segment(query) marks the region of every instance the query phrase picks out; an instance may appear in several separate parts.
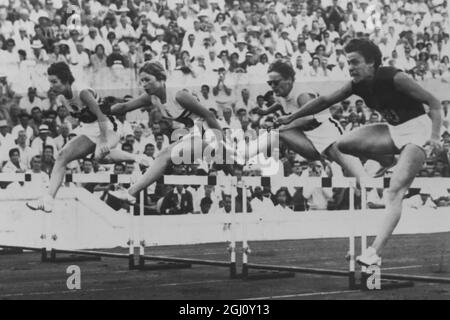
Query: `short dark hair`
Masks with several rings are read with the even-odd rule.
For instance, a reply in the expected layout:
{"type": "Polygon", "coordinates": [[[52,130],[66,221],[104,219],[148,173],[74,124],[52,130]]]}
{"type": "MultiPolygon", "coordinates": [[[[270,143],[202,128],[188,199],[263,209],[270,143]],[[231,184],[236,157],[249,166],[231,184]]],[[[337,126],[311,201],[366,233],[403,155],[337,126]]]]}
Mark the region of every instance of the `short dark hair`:
{"type": "Polygon", "coordinates": [[[276,72],[280,74],[283,78],[288,79],[286,78],[291,78],[295,81],[295,71],[292,66],[290,62],[284,61],[280,59],[273,61],[269,66],[268,71],[269,72],[276,72]]]}
{"type": "Polygon", "coordinates": [[[64,62],[57,62],[52,64],[51,64],[47,71],[48,76],[49,75],[53,75],[57,77],[62,81],[60,82],[72,84],[75,80],[69,66],[64,62]]]}
{"type": "Polygon", "coordinates": [[[158,62],[154,61],[148,61],[150,62],[146,62],[139,70],[139,74],[140,73],[144,72],[149,74],[155,76],[156,79],[160,81],[163,80],[165,81],[167,78],[165,70],[162,64],[158,62]]]}
{"type": "Polygon", "coordinates": [[[204,197],[203,199],[202,197],[200,204],[201,206],[206,205],[211,205],[213,203],[211,199],[208,197],[204,197]]]}
{"type": "Polygon", "coordinates": [[[133,149],[133,148],[132,144],[128,143],[129,142],[124,142],[122,145],[121,150],[124,150],[126,146],[127,147],[129,147],[132,151],[133,149]]]}
{"type": "Polygon", "coordinates": [[[9,151],[9,156],[10,158],[13,154],[13,153],[17,152],[20,156],[20,152],[18,148],[11,148],[9,151]]]}
{"type": "Polygon", "coordinates": [[[51,145],[45,145],[43,148],[43,150],[47,149],[51,149],[53,153],[54,151],[54,147],[51,145]]]}
{"type": "Polygon", "coordinates": [[[353,39],[346,45],[344,49],[347,54],[353,52],[357,52],[363,56],[366,62],[373,63],[376,70],[381,64],[382,60],[382,54],[378,46],[371,41],[366,39],[360,38],[356,38],[358,39],[353,39]]]}

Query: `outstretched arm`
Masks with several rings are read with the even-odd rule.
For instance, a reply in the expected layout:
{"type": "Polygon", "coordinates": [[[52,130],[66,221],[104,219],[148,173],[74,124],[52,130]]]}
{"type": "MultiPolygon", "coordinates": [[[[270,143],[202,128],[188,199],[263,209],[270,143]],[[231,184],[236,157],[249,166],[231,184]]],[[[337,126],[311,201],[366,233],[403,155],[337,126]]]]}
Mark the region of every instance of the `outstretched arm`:
{"type": "Polygon", "coordinates": [[[223,130],[212,112],[207,109],[199,103],[197,99],[188,92],[181,90],[176,93],[176,101],[184,108],[199,116],[205,120],[208,125],[210,129],[221,130],[219,131],[223,130]]]}
{"type": "Polygon", "coordinates": [[[352,95],[352,86],[351,82],[349,82],[341,88],[334,92],[330,94],[322,96],[312,100],[307,103],[296,112],[288,116],[279,118],[277,121],[280,124],[286,124],[291,122],[299,118],[307,116],[316,114],[329,107],[347,98],[352,95]]]}
{"type": "Polygon", "coordinates": [[[432,121],[432,133],[430,139],[431,142],[435,144],[439,144],[440,138],[440,131],[442,123],[442,114],[441,105],[438,99],[432,94],[421,86],[407,75],[401,72],[400,72],[395,75],[394,80],[394,84],[397,89],[402,92],[413,98],[422,102],[428,105],[430,109],[429,114],[428,114],[432,121]]]}
{"type": "Polygon", "coordinates": [[[149,107],[153,105],[153,100],[151,96],[149,96],[146,92],[138,97],[127,102],[114,104],[111,108],[111,114],[114,115],[120,115],[139,108],[144,107],[149,107]]]}
{"type": "Polygon", "coordinates": [[[274,113],[282,108],[281,104],[278,102],[276,102],[273,104],[265,110],[261,109],[258,109],[258,114],[261,115],[266,115],[274,113]]]}

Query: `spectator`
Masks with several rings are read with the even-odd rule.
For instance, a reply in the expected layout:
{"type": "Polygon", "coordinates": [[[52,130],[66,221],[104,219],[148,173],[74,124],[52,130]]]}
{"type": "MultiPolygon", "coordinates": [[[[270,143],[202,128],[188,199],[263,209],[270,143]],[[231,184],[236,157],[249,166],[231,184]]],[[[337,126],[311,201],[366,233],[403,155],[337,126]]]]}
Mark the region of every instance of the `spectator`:
{"type": "Polygon", "coordinates": [[[14,144],[14,139],[10,133],[10,127],[7,121],[8,120],[0,120],[0,163],[7,160],[9,150],[14,147],[15,143],[14,144]]]}
{"type": "Polygon", "coordinates": [[[211,95],[210,93],[210,89],[209,85],[203,84],[201,87],[200,93],[198,96],[197,94],[200,104],[209,109],[213,108],[211,109],[217,110],[217,107],[215,101],[211,95]]]}
{"type": "Polygon", "coordinates": [[[25,130],[21,130],[17,132],[16,147],[19,150],[22,163],[26,168],[29,168],[31,159],[35,154],[35,152],[30,148],[28,143],[27,142],[27,136],[25,130]]]}
{"type": "Polygon", "coordinates": [[[62,149],[69,141],[70,128],[70,124],[64,123],[60,126],[60,133],[54,140],[55,146],[56,144],[56,149],[58,152],[62,150],[62,149]]]}
{"type": "MultiPolygon", "coordinates": [[[[54,139],[49,136],[51,133],[48,126],[49,125],[43,124],[39,126],[39,135],[32,141],[31,146],[35,153],[41,155],[43,154],[44,148],[46,146],[50,146],[54,149],[52,150],[57,150],[57,148],[54,139]]],[[[43,162],[44,162],[48,159],[46,159],[42,158],[43,162]]]]}
{"type": "MultiPolygon", "coordinates": [[[[327,210],[328,205],[328,201],[332,200],[333,193],[331,188],[312,187],[308,186],[304,186],[303,191],[303,196],[307,199],[309,210],[327,210]]],[[[309,174],[310,177],[320,177],[324,172],[322,164],[317,160],[310,165],[309,174]]]]}
{"type": "Polygon", "coordinates": [[[37,39],[35,41],[34,39],[30,45],[31,50],[32,48],[32,55],[29,57],[33,60],[38,64],[40,63],[44,63],[48,62],[49,58],[46,51],[45,50],[41,41],[42,40],[37,39]]]}
{"type": "Polygon", "coordinates": [[[13,139],[17,139],[18,137],[18,133],[23,130],[26,134],[26,140],[27,138],[26,144],[29,145],[31,140],[34,136],[34,133],[32,128],[29,124],[30,120],[30,115],[25,111],[21,111],[18,115],[19,123],[14,127],[13,128],[11,134],[13,139]]]}
{"type": "Polygon", "coordinates": [[[90,28],[89,26],[88,36],[84,38],[83,42],[84,48],[86,48],[91,53],[95,51],[95,47],[99,44],[104,44],[104,43],[101,37],[98,33],[98,31],[96,27],[92,26],[90,28]]]}
{"type": "Polygon", "coordinates": [[[193,212],[193,204],[192,195],[189,191],[185,190],[182,185],[178,185],[166,194],[162,202],[160,212],[167,215],[176,214],[184,214],[193,212]]]}
{"type": "Polygon", "coordinates": [[[213,202],[212,201],[209,197],[205,197],[201,199],[200,204],[200,210],[201,214],[208,214],[210,212],[211,208],[213,202]]]}
{"type": "Polygon", "coordinates": [[[3,167],[2,171],[5,173],[23,173],[26,171],[26,167],[23,164],[20,158],[20,152],[18,148],[11,148],[9,151],[9,159],[3,167]]]}
{"type": "Polygon", "coordinates": [[[121,52],[120,48],[118,44],[114,44],[112,48],[112,53],[107,57],[106,62],[106,63],[108,67],[127,68],[128,66],[128,62],[124,55],[121,52]]]}
{"type": "Polygon", "coordinates": [[[54,152],[54,147],[51,145],[45,145],[42,155],[42,160],[41,167],[42,171],[46,173],[50,176],[53,169],[55,163],[54,152]]]}
{"type": "Polygon", "coordinates": [[[27,95],[21,98],[19,103],[19,107],[27,112],[31,112],[32,108],[35,107],[39,107],[41,110],[43,107],[43,101],[38,97],[37,93],[37,89],[34,87],[30,87],[29,86],[27,95]]]}
{"type": "MultiPolygon", "coordinates": [[[[156,146],[157,142],[157,135],[161,135],[162,141],[160,148],[158,147],[159,152],[162,148],[168,147],[170,143],[169,138],[167,135],[163,134],[161,128],[161,124],[159,123],[154,123],[151,128],[152,132],[152,133],[148,138],[148,143],[151,143],[156,146]]],[[[156,153],[155,158],[158,152],[157,150],[156,153]]]]}
{"type": "Polygon", "coordinates": [[[277,201],[277,205],[275,207],[277,212],[284,213],[293,213],[293,211],[289,206],[289,205],[291,201],[291,197],[287,189],[285,188],[281,188],[276,192],[275,197],[277,201]]]}
{"type": "Polygon", "coordinates": [[[90,64],[90,59],[88,55],[85,51],[82,41],[77,41],[75,50],[71,53],[71,61],[72,65],[76,65],[76,66],[84,69],[88,67],[90,64]]]}

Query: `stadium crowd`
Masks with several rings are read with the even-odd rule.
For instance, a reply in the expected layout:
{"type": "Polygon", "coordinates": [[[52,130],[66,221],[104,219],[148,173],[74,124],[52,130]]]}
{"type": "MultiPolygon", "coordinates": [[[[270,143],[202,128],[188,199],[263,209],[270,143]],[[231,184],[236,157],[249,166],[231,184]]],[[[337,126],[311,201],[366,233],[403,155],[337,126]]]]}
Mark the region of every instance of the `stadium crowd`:
{"type": "MultiPolygon", "coordinates": [[[[353,37],[366,37],[378,44],[383,54],[383,64],[398,67],[418,80],[431,79],[448,81],[450,77],[450,23],[448,2],[440,0],[383,0],[374,2],[353,0],[293,0],[251,1],[203,0],[106,0],[92,1],[46,0],[42,1],[0,0],[0,172],[30,172],[42,174],[44,183],[48,180],[57,153],[77,133],[78,119],[74,118],[50,90],[42,91],[31,85],[25,94],[16,92],[10,76],[1,72],[12,67],[46,66],[57,61],[63,61],[79,72],[96,73],[103,69],[138,69],[145,61],[158,60],[164,65],[172,82],[195,83],[193,90],[200,102],[212,110],[224,128],[241,129],[245,132],[272,127],[275,116],[260,116],[261,111],[274,101],[273,93],[264,91],[256,94],[245,88],[237,91],[232,79],[235,74],[242,74],[265,79],[268,65],[276,59],[290,60],[295,69],[297,81],[349,80],[343,47],[353,37]]],[[[149,213],[170,214],[231,212],[231,198],[226,190],[212,187],[176,187],[157,184],[148,187],[145,206],[149,213]]],[[[278,207],[277,212],[334,209],[345,209],[348,205],[346,190],[322,188],[260,187],[248,190],[249,211],[278,207]]],[[[161,120],[146,110],[138,110],[117,119],[123,136],[119,148],[128,152],[144,154],[153,159],[169,144],[174,124],[166,120],[161,120]]],[[[325,160],[309,163],[281,144],[278,159],[267,158],[264,167],[251,162],[244,166],[235,165],[231,170],[233,175],[275,175],[285,177],[308,176],[338,176],[343,174],[339,167],[325,160]]],[[[379,114],[368,109],[361,99],[345,101],[330,108],[333,115],[346,132],[367,124],[385,121],[379,114]]],[[[444,116],[441,154],[428,154],[426,165],[419,175],[423,177],[450,177],[449,99],[442,101],[444,116]]],[[[89,158],[69,164],[68,172],[90,172],[132,173],[141,169],[133,163],[100,164],[89,158]]],[[[423,190],[406,201],[412,207],[450,205],[449,191],[439,190],[423,190]]],[[[200,165],[173,165],[170,172],[174,174],[223,175],[221,166],[200,165]]],[[[83,184],[89,191],[96,192],[112,206],[118,206],[108,198],[108,191],[118,187],[114,185],[83,184]]],[[[382,191],[373,189],[369,195],[369,205],[374,208],[383,207],[382,191]]],[[[378,168],[368,160],[365,164],[368,173],[378,168]]],[[[116,101],[131,99],[131,95],[108,97],[116,101]]],[[[236,201],[238,211],[242,205],[236,201]]]]}

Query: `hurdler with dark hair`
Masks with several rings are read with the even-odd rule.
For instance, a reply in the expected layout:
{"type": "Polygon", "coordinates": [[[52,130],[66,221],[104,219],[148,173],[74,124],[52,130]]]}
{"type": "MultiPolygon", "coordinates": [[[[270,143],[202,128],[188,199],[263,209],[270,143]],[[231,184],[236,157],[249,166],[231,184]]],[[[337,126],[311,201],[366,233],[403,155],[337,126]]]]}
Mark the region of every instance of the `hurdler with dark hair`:
{"type": "Polygon", "coordinates": [[[381,67],[381,53],[378,47],[369,40],[361,39],[353,39],[345,47],[351,80],[338,90],[321,96],[309,102],[294,114],[277,119],[279,124],[287,124],[296,119],[316,114],[348,98],[354,94],[360,96],[368,107],[380,113],[388,123],[376,123],[359,128],[340,138],[337,143],[338,149],[343,153],[375,160],[381,164],[380,176],[388,168],[396,164],[386,196],[386,209],[387,213],[371,246],[356,261],[365,266],[382,264],[380,254],[401,218],[403,198],[410,185],[423,166],[426,158],[425,145],[431,145],[432,149],[440,150],[440,132],[442,119],[440,102],[433,94],[423,88],[416,82],[402,71],[393,67],[381,67]],[[425,103],[429,108],[428,113],[424,107],[425,103]],[[399,160],[394,160],[397,155],[399,160]]]}

